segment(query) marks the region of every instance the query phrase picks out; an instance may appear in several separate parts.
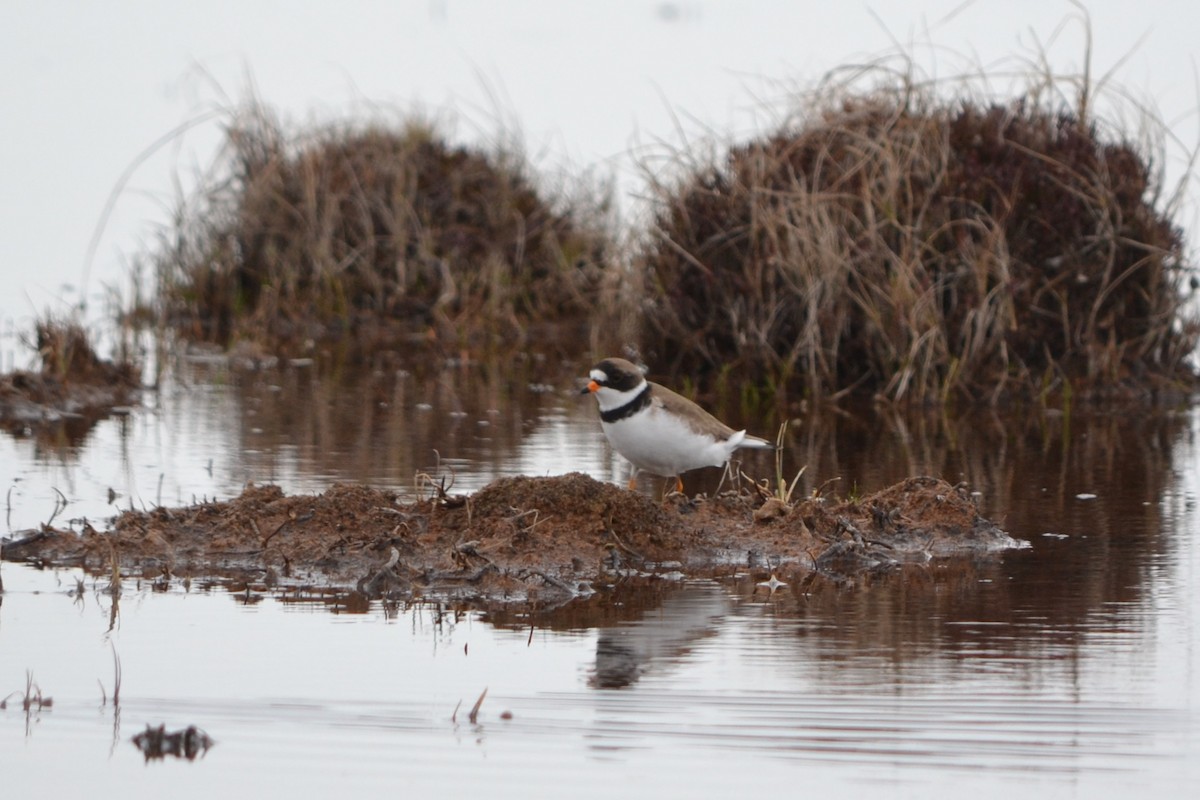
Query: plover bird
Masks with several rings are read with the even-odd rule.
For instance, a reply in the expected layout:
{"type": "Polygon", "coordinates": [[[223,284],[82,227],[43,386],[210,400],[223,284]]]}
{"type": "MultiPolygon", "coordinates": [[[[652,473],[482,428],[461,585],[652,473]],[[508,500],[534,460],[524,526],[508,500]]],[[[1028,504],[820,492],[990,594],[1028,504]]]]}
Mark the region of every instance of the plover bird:
{"type": "Polygon", "coordinates": [[[676,491],[682,491],[683,486],[680,473],[706,466],[724,466],[738,448],[775,449],[770,441],[731,428],[718,420],[695,403],[656,383],[648,381],[634,364],[622,358],[606,358],[594,366],[581,393],[591,393],[596,396],[601,414],[602,428],[612,447],[635,467],[628,486],[633,489],[638,471],[676,478],[676,491]]]}

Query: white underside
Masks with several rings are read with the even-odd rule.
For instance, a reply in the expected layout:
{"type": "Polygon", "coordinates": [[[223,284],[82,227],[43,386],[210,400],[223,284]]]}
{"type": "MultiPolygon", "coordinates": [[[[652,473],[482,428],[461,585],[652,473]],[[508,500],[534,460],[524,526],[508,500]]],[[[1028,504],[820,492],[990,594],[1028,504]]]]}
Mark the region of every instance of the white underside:
{"type": "MultiPolygon", "coordinates": [[[[610,423],[602,421],[602,428],[612,447],[638,470],[671,478],[692,469],[710,466],[724,466],[738,447],[772,447],[769,443],[756,437],[747,437],[744,430],[735,432],[726,439],[720,440],[710,434],[701,433],[681,418],[665,410],[659,401],[653,399],[649,405],[630,416],[610,423]]],[[[624,406],[635,399],[645,387],[644,383],[622,393],[608,387],[600,387],[595,393],[601,411],[610,411],[624,406]]],[[[590,376],[595,380],[603,377],[603,373],[590,376]]]]}
{"type": "Polygon", "coordinates": [[[699,434],[677,417],[652,404],[630,417],[611,423],[602,423],[603,430],[613,448],[639,470],[670,477],[692,469],[708,466],[723,466],[744,438],[744,431],[740,431],[725,441],[717,441],[712,437],[699,434]]]}

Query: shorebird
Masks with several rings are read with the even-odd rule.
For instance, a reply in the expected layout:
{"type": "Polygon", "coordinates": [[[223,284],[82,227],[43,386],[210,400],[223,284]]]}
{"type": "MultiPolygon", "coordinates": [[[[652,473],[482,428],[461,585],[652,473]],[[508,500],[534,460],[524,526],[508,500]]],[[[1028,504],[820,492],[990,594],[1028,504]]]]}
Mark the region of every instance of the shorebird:
{"type": "Polygon", "coordinates": [[[706,466],[724,466],[738,448],[774,449],[774,445],[765,439],[747,434],[745,430],[735,431],[693,402],[659,384],[646,380],[641,370],[623,358],[606,358],[594,366],[581,393],[594,393],[599,405],[602,428],[612,447],[635,467],[628,486],[634,489],[637,472],[642,471],[676,479],[676,491],[682,491],[683,485],[680,473],[706,466]]]}

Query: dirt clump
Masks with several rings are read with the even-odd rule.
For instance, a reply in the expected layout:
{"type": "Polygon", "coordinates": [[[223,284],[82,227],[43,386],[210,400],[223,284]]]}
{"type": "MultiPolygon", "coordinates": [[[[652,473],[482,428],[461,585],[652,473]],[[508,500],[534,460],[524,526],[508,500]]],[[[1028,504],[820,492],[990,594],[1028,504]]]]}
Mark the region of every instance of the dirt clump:
{"type": "Polygon", "coordinates": [[[126,361],[115,362],[102,359],[97,355],[83,327],[79,323],[43,320],[35,326],[35,343],[42,367],[37,371],[18,370],[0,376],[0,424],[16,434],[32,427],[103,416],[116,407],[131,404],[139,387],[139,371],[136,365],[126,361]]]}
{"type": "Polygon", "coordinates": [[[912,478],[857,500],[807,499],[792,505],[744,491],[709,498],[672,495],[661,501],[574,473],[555,477],[512,477],[499,479],[470,496],[443,494],[401,504],[395,492],[358,485],[336,484],[320,495],[286,496],[278,486],[249,486],[236,498],[181,508],[123,512],[104,533],[86,525],[81,532],[45,527],[4,544],[3,559],[59,566],[79,565],[98,571],[138,572],[153,579],[230,573],[260,576],[264,585],[316,583],[354,588],[367,595],[451,595],[490,599],[526,599],[541,592],[565,599],[589,593],[594,584],[633,575],[708,573],[716,566],[736,570],[786,567],[838,576],[890,568],[907,561],[995,551],[1023,546],[978,513],[974,499],[964,488],[931,478],[912,478]]]}

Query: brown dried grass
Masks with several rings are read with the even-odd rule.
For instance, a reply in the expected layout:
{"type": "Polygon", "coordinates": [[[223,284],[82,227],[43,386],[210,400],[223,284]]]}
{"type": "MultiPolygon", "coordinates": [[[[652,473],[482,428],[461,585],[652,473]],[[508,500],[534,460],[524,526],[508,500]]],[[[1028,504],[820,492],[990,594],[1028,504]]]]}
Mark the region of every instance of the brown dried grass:
{"type": "Polygon", "coordinates": [[[961,91],[947,101],[945,84],[917,81],[910,63],[897,72],[879,65],[844,81],[831,81],[802,97],[793,122],[704,162],[681,152],[667,168],[679,181],[654,177],[655,223],[642,257],[654,306],[646,321],[646,353],[661,370],[719,383],[726,373],[758,377],[759,385],[825,400],[853,393],[920,403],[1120,393],[1140,393],[1193,381],[1187,362],[1200,330],[1184,296],[1193,272],[1185,260],[1184,239],[1160,193],[1162,154],[1153,141],[1136,141],[1090,111],[1091,86],[1084,79],[1072,109],[1046,91],[1056,78],[1034,81],[1026,94],[1004,101],[977,99],[961,91]]]}
{"type": "Polygon", "coordinates": [[[230,116],[225,156],[211,171],[221,179],[208,181],[180,211],[155,260],[168,323],[189,338],[226,344],[246,340],[291,353],[316,343],[347,342],[360,351],[416,341],[473,349],[528,340],[536,322],[584,322],[597,304],[610,254],[607,199],[598,191],[571,201],[543,196],[516,146],[497,146],[493,152],[452,145],[430,125],[413,121],[398,127],[342,125],[289,136],[259,104],[250,104],[230,116]]]}
{"type": "Polygon", "coordinates": [[[139,366],[124,356],[115,362],[100,358],[87,331],[78,320],[47,315],[36,320],[32,344],[41,362],[40,376],[68,385],[87,385],[133,387],[138,384],[139,366]]]}

